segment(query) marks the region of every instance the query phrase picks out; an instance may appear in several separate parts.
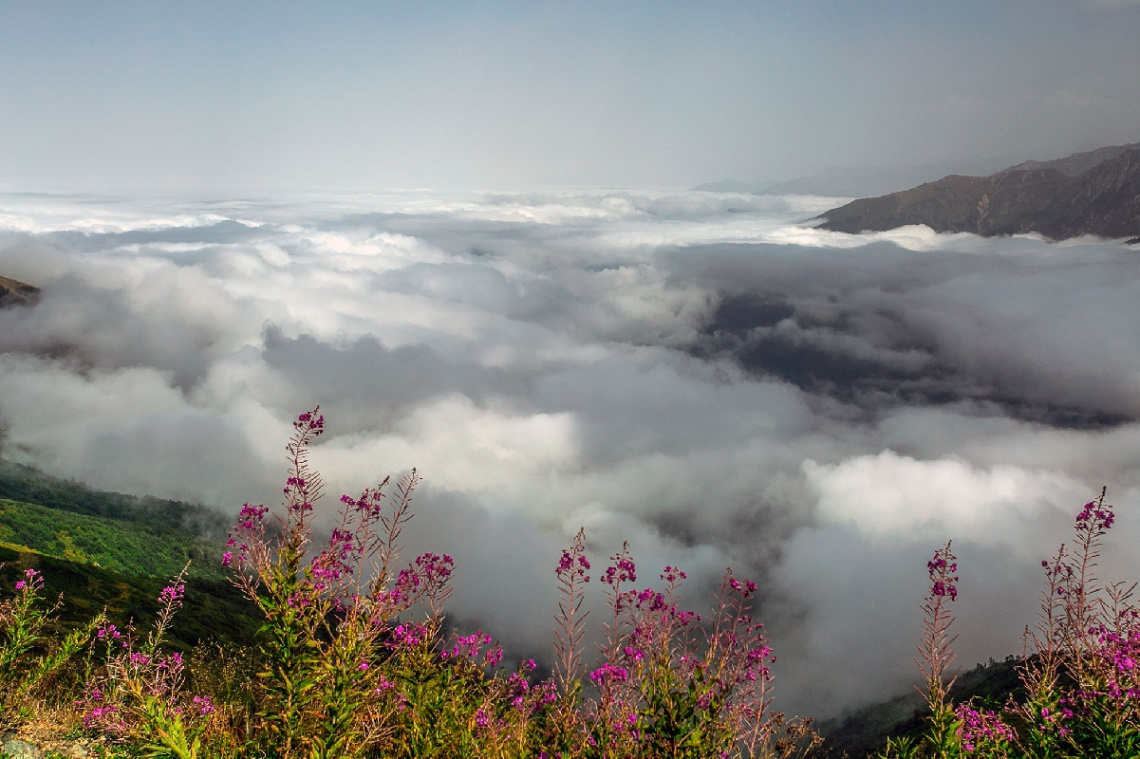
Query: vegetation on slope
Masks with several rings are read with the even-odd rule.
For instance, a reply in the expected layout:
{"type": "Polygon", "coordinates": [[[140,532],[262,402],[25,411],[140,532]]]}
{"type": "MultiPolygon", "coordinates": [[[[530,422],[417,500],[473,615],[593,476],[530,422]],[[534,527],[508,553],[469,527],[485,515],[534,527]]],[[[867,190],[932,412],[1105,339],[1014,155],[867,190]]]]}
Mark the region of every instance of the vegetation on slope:
{"type": "Polygon", "coordinates": [[[203,535],[220,540],[224,538],[228,524],[226,516],[200,505],[145,496],[141,497],[90,489],[81,483],[53,477],[30,467],[0,459],[0,499],[32,504],[71,513],[117,520],[161,531],[175,530],[203,535]]]}
{"type": "Polygon", "coordinates": [[[89,516],[0,498],[0,544],[29,548],[39,553],[73,562],[96,565],[119,573],[169,579],[190,562],[190,576],[221,582],[227,580],[218,562],[223,548],[221,542],[206,539],[184,530],[157,528],[135,522],[89,516]]]}
{"type": "MultiPolygon", "coordinates": [[[[22,579],[28,569],[33,569],[44,578],[44,597],[50,599],[62,598],[63,602],[50,629],[57,632],[65,632],[80,627],[105,609],[110,620],[124,630],[132,622],[144,626],[154,619],[159,607],[155,600],[160,590],[171,580],[116,572],[89,564],[83,564],[41,554],[0,545],[0,588],[9,589],[22,579]]],[[[200,643],[213,641],[245,646],[252,644],[259,622],[249,601],[228,581],[191,578],[186,581],[187,607],[170,633],[172,644],[179,650],[186,650],[200,643]]]]}

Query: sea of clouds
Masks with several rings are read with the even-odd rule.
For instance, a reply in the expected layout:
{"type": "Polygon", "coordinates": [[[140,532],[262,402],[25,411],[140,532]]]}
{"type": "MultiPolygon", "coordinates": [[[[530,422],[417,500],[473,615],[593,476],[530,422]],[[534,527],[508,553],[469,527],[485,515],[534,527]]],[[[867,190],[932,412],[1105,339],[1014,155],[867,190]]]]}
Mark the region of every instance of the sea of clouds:
{"type": "Polygon", "coordinates": [[[229,199],[8,194],[0,196],[0,274],[42,287],[38,306],[0,310],[0,422],[11,429],[4,456],[101,488],[195,501],[233,512],[244,502],[278,502],[291,419],[318,404],[329,421],[312,459],[327,481],[328,502],[415,466],[424,477],[408,549],[451,553],[458,563],[454,614],[466,626],[483,626],[518,656],[545,656],[556,602],[553,570],[561,548],[585,525],[596,570],[627,539],[646,582],[668,563],[688,570],[692,605],[704,605],[726,565],[762,582],[762,612],[777,648],[780,707],[821,717],[910,688],[927,558],[950,538],[961,560],[958,652],[964,665],[1019,651],[1023,625],[1033,622],[1044,559],[1069,535],[1073,515],[1105,485],[1121,516],[1101,561],[1103,578],[1140,578],[1140,423],[1140,251],[1117,242],[935,234],[924,227],[853,236],[813,229],[811,219],[837,199],[655,191],[564,191],[545,194],[390,194],[229,199]]]}

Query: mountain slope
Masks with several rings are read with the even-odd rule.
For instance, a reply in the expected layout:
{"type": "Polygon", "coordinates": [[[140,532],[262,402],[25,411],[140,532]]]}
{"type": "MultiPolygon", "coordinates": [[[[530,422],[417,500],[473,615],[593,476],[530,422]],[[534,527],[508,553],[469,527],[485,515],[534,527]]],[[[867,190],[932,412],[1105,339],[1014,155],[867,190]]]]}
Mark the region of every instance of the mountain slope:
{"type": "Polygon", "coordinates": [[[1112,238],[1140,235],[1140,143],[1092,151],[1049,162],[1026,162],[986,177],[949,176],[911,189],[873,198],[860,199],[822,214],[822,228],[844,232],[879,231],[920,223],[940,232],[969,232],[985,236],[1036,232],[1055,240],[1088,234],[1112,238]]]}
{"type": "Polygon", "coordinates": [[[0,275],[0,307],[19,305],[33,305],[39,298],[40,290],[33,286],[0,275]]]}
{"type": "MultiPolygon", "coordinates": [[[[867,707],[842,719],[828,720],[817,726],[826,737],[818,756],[828,759],[858,759],[877,757],[889,738],[907,737],[918,739],[926,729],[925,717],[930,713],[924,699],[917,690],[867,707]]],[[[974,668],[959,673],[949,695],[954,703],[973,701],[989,708],[997,708],[1010,697],[1024,698],[1024,688],[1018,671],[1021,661],[1011,656],[1002,661],[990,660],[988,664],[979,664],[974,668]]]]}
{"type": "Polygon", "coordinates": [[[221,513],[200,505],[155,498],[150,496],[140,497],[94,490],[80,483],[50,476],[31,467],[0,459],[0,498],[78,514],[99,517],[131,523],[156,531],[180,530],[220,541],[225,539],[231,520],[221,513]]]}
{"type": "Polygon", "coordinates": [[[176,575],[190,561],[190,576],[225,582],[227,576],[219,564],[225,548],[221,542],[211,541],[186,531],[150,527],[133,522],[83,515],[0,498],[0,542],[73,562],[88,563],[122,573],[167,579],[176,575]]]}
{"type": "Polygon", "coordinates": [[[173,646],[184,651],[200,642],[212,640],[246,646],[251,644],[261,619],[252,603],[229,580],[219,561],[224,548],[215,533],[225,518],[200,506],[147,497],[141,498],[92,490],[81,484],[54,478],[28,467],[0,460],[0,599],[7,596],[28,567],[42,572],[45,582],[44,598],[55,599],[62,593],[66,603],[60,608],[59,629],[74,629],[105,608],[114,623],[124,628],[132,618],[145,629],[159,608],[156,599],[160,591],[190,560],[185,605],[178,613],[171,633],[173,646]],[[203,537],[202,529],[216,537],[203,537]]]}
{"type": "MultiPolygon", "coordinates": [[[[111,621],[123,630],[133,620],[144,636],[160,608],[157,599],[162,588],[170,583],[170,579],[120,573],[95,565],[71,561],[0,543],[0,598],[11,596],[14,583],[24,578],[25,569],[33,568],[42,574],[45,584],[42,596],[51,603],[62,595],[63,605],[59,608],[57,622],[50,626],[56,631],[71,630],[83,625],[101,611],[106,610],[111,621]]],[[[187,579],[184,605],[177,613],[169,633],[169,642],[174,649],[185,651],[202,642],[214,641],[248,647],[254,642],[257,629],[263,621],[254,605],[228,581],[192,577],[187,579]]]]}

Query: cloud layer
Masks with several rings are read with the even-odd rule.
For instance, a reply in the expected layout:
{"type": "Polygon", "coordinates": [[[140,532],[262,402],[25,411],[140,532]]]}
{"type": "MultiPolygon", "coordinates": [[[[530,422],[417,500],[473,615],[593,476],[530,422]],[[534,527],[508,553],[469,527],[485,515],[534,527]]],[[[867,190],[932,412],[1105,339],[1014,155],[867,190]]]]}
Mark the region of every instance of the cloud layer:
{"type": "MultiPolygon", "coordinates": [[[[527,656],[546,651],[555,604],[552,568],[562,545],[584,524],[599,562],[628,539],[646,578],[668,563],[690,570],[693,601],[703,601],[726,564],[763,582],[763,611],[778,648],[782,706],[822,716],[908,687],[926,557],[950,537],[962,556],[961,655],[967,663],[1012,652],[1033,611],[1039,562],[1065,537],[1073,513],[1105,483],[1123,513],[1114,544],[1127,547],[1140,531],[1127,516],[1140,498],[1140,351],[1133,340],[1140,309],[1136,253],[1115,242],[937,235],[921,227],[858,237],[814,230],[805,222],[830,204],[829,199],[648,192],[486,196],[417,194],[199,203],[53,196],[7,196],[0,212],[0,273],[44,288],[37,307],[0,310],[0,419],[12,428],[6,453],[103,488],[196,500],[231,511],[244,501],[276,501],[290,418],[320,402],[330,430],[313,453],[334,497],[417,466],[426,479],[411,537],[414,549],[448,551],[460,562],[456,614],[488,629],[527,656]]],[[[1104,576],[1135,576],[1135,559],[1110,545],[1104,576]]]]}

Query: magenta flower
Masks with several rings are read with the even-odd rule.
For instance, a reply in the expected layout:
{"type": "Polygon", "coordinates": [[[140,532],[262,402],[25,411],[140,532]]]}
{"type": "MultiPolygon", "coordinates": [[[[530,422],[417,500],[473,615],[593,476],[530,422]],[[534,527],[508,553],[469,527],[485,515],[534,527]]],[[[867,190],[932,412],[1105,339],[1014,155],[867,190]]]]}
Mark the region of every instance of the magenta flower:
{"type": "MultiPolygon", "coordinates": [[[[968,753],[973,753],[987,747],[998,747],[1017,738],[1014,730],[1000,721],[995,713],[984,710],[975,710],[968,704],[960,704],[954,712],[960,723],[955,732],[961,741],[963,749],[968,753]]],[[[1043,709],[1043,715],[1048,720],[1048,709],[1043,709]]]]}
{"type": "Polygon", "coordinates": [[[605,686],[613,684],[626,682],[629,678],[629,673],[626,668],[613,665],[607,663],[590,673],[589,678],[600,686],[605,686]]]}
{"type": "Polygon", "coordinates": [[[928,563],[928,574],[932,584],[930,593],[932,597],[947,597],[952,601],[956,600],[957,595],[956,582],[960,579],[956,574],[958,568],[956,562],[952,561],[952,555],[946,548],[936,551],[933,558],[928,563]]]}
{"type": "Polygon", "coordinates": [[[184,595],[185,587],[182,583],[177,585],[164,587],[157,600],[161,604],[165,605],[174,604],[181,608],[181,602],[184,595]]]}

